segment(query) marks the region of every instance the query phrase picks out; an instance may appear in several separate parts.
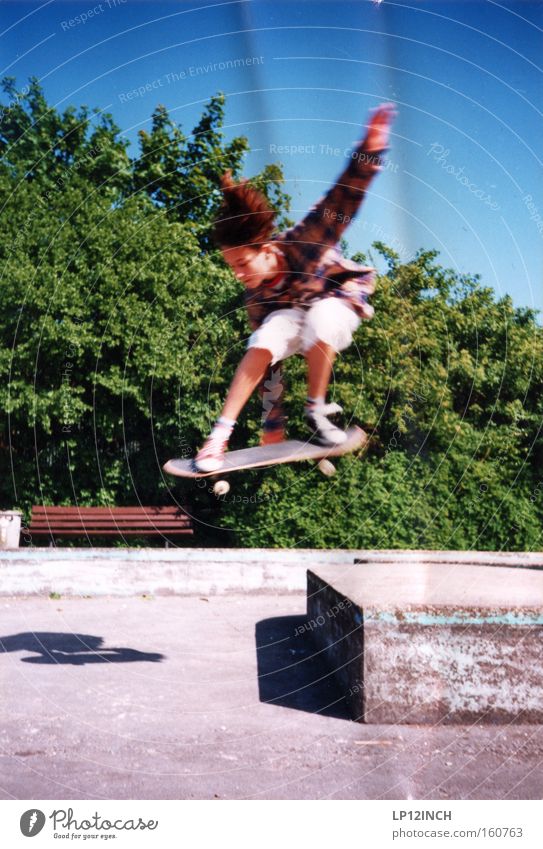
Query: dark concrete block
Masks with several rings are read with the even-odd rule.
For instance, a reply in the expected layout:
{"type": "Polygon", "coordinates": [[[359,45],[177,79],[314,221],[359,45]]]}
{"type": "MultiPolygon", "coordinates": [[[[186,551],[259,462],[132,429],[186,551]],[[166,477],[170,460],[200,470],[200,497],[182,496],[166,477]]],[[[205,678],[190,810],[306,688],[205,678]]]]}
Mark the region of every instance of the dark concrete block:
{"type": "Polygon", "coordinates": [[[382,563],[329,567],[308,572],[308,616],[314,642],[325,653],[354,719],[369,723],[446,723],[479,721],[486,722],[541,722],[543,718],[543,576],[542,572],[459,563],[382,563]]]}

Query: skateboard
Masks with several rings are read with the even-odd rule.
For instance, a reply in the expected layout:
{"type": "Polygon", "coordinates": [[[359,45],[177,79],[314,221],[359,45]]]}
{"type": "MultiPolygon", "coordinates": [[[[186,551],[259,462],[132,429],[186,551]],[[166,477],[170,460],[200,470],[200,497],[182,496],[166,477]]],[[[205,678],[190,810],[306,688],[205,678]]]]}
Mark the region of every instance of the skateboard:
{"type": "Polygon", "coordinates": [[[290,440],[272,444],[247,448],[226,453],[224,466],[214,472],[203,472],[196,470],[193,459],[173,459],[164,464],[163,469],[167,474],[189,479],[212,478],[217,479],[213,487],[214,493],[218,496],[226,495],[230,489],[230,485],[224,476],[230,473],[281,464],[312,460],[316,462],[320,471],[328,477],[336,472],[334,465],[328,458],[339,457],[354,451],[366,444],[368,435],[360,428],[356,426],[347,430],[347,440],[339,446],[324,446],[309,442],[290,440]]]}

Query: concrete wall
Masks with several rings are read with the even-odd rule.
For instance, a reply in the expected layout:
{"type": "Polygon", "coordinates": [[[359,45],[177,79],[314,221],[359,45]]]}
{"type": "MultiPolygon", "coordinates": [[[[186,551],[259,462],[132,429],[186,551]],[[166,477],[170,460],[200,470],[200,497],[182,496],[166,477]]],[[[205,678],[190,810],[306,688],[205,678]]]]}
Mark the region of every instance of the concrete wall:
{"type": "Polygon", "coordinates": [[[543,572],[508,566],[501,568],[483,563],[459,563],[453,560],[429,563],[393,561],[332,568],[324,566],[308,572],[308,625],[317,648],[323,653],[355,720],[379,724],[482,722],[543,722],[543,572]]]}
{"type": "Polygon", "coordinates": [[[523,568],[543,569],[543,555],[536,553],[446,552],[386,550],[236,549],[201,548],[46,548],[33,547],[0,551],[0,595],[34,594],[47,595],[52,592],[80,596],[158,594],[216,594],[232,592],[287,592],[306,593],[306,570],[322,566],[352,566],[357,558],[363,563],[480,563],[523,568]]]}
{"type": "Polygon", "coordinates": [[[339,551],[181,548],[177,549],[31,548],[0,552],[0,595],[48,595],[53,592],[66,596],[93,596],[106,595],[129,596],[145,594],[158,595],[213,595],[232,592],[306,593],[306,568],[321,565],[353,563],[357,551],[339,551]]]}

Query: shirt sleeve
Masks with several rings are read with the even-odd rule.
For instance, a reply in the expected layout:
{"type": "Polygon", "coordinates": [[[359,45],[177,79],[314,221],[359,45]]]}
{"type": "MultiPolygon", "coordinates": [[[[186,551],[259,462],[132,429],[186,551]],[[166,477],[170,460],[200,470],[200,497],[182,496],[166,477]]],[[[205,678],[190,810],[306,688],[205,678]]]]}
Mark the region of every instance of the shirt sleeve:
{"type": "Polygon", "coordinates": [[[353,150],[348,165],[328,192],[315,204],[304,218],[287,233],[286,240],[289,244],[290,251],[299,252],[301,261],[306,263],[318,259],[323,249],[336,244],[356,214],[365,196],[371,180],[381,170],[386,150],[373,151],[367,150],[365,138],[353,150]]]}

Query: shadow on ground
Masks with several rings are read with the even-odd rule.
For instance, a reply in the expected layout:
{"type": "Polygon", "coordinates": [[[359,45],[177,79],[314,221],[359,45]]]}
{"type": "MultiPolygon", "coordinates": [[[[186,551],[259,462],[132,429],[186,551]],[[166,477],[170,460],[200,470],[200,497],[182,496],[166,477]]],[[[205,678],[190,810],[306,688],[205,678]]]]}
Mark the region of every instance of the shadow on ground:
{"type": "Polygon", "coordinates": [[[350,720],[345,702],[335,682],[324,661],[323,656],[313,645],[310,632],[303,628],[307,621],[305,616],[285,616],[266,619],[257,623],[255,633],[260,701],[288,708],[350,720]]]}
{"type": "Polygon", "coordinates": [[[158,653],[149,653],[127,648],[113,647],[109,648],[102,646],[103,638],[97,636],[69,633],[33,632],[26,632],[0,638],[0,653],[21,651],[32,652],[34,656],[21,658],[22,662],[37,664],[59,664],[82,665],[90,663],[121,663],[138,661],[159,662],[164,656],[158,653]]]}

